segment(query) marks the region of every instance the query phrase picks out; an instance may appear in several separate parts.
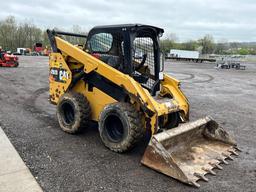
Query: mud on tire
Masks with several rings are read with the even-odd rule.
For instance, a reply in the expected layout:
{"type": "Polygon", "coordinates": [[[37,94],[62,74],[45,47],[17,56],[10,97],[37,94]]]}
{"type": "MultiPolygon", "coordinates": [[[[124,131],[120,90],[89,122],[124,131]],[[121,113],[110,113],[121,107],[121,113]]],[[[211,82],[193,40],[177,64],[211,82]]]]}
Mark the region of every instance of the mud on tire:
{"type": "Polygon", "coordinates": [[[144,133],[144,127],[142,121],[142,116],[131,104],[118,102],[119,103],[108,104],[103,110],[100,115],[99,122],[99,128],[100,136],[102,140],[106,147],[113,151],[118,152],[124,152],[129,150],[143,137],[144,133]]]}
{"type": "Polygon", "coordinates": [[[63,131],[70,133],[76,133],[78,132],[87,125],[90,119],[91,115],[91,110],[90,105],[87,99],[83,94],[72,92],[68,92],[64,94],[63,94],[59,101],[57,105],[57,116],[59,124],[63,131]]]}

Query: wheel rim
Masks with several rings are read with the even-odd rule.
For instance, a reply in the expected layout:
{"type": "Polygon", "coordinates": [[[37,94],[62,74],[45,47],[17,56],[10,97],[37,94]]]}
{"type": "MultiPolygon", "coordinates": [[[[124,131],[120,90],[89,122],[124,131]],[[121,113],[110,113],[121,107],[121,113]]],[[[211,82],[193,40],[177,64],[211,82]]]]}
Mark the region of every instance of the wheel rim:
{"type": "Polygon", "coordinates": [[[116,115],[112,114],[113,115],[109,115],[105,120],[105,125],[104,127],[107,133],[107,135],[111,141],[115,142],[119,142],[123,139],[124,131],[124,126],[120,118],[116,115]]]}
{"type": "Polygon", "coordinates": [[[73,123],[75,120],[75,112],[74,108],[72,104],[68,102],[66,102],[61,105],[62,117],[64,121],[67,125],[69,125],[73,124],[73,123]]]}

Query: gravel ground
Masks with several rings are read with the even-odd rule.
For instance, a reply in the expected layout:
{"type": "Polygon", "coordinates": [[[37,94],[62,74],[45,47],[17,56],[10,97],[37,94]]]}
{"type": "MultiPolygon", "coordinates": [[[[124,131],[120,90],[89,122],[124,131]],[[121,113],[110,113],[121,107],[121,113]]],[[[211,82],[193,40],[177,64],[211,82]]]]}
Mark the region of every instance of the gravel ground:
{"type": "Polygon", "coordinates": [[[216,171],[218,176],[208,176],[209,182],[200,182],[201,186],[199,189],[185,185],[173,179],[140,165],[140,161],[146,146],[146,141],[142,141],[133,151],[125,154],[117,154],[106,149],[100,140],[97,129],[97,125],[93,124],[80,135],[70,135],[60,131],[55,115],[55,107],[49,104],[47,100],[48,82],[48,72],[47,57],[31,57],[20,57],[20,68],[0,68],[0,124],[43,189],[50,192],[65,191],[75,192],[86,191],[203,191],[255,191],[256,175],[256,125],[255,121],[256,111],[256,103],[255,99],[256,93],[256,64],[247,63],[246,71],[228,70],[215,70],[213,64],[205,64],[173,62],[166,62],[166,71],[182,81],[182,88],[189,99],[191,104],[191,118],[196,119],[206,115],[210,115],[235,137],[242,151],[241,155],[228,165],[225,165],[222,171],[216,171]]]}

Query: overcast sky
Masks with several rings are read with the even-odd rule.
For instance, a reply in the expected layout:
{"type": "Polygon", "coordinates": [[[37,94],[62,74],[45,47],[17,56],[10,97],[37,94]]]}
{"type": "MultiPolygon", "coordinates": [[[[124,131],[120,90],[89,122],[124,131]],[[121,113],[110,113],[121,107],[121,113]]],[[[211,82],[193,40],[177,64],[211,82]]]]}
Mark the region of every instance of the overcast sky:
{"type": "Polygon", "coordinates": [[[175,33],[180,41],[183,41],[200,38],[206,34],[212,34],[217,41],[225,40],[232,41],[252,41],[256,42],[256,0],[163,0],[159,1],[155,0],[68,0],[27,0],[23,1],[19,0],[1,0],[0,20],[4,19],[7,15],[14,15],[18,21],[28,20],[44,28],[51,28],[55,27],[62,28],[69,28],[74,25],[80,25],[83,29],[88,31],[91,27],[98,25],[128,23],[139,23],[155,25],[165,29],[165,34],[175,33]]]}

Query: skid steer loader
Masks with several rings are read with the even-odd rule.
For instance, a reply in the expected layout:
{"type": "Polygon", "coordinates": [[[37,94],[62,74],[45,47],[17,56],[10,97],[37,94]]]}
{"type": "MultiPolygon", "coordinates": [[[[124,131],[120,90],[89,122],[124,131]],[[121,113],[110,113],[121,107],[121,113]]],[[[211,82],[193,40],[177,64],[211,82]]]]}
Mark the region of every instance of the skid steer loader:
{"type": "Polygon", "coordinates": [[[57,117],[60,127],[68,133],[75,133],[86,127],[91,120],[98,122],[100,136],[106,147],[116,152],[125,152],[132,148],[147,132],[151,134],[151,139],[147,147],[141,162],[145,165],[185,183],[199,187],[198,180],[208,181],[204,174],[215,174],[214,168],[222,169],[221,164],[227,164],[226,159],[233,159],[233,155],[239,155],[235,140],[209,116],[189,123],[189,102],[181,90],[179,81],[163,72],[164,61],[159,48],[159,39],[165,30],[153,26],[137,24],[122,25],[100,26],[92,28],[87,35],[82,35],[51,30],[47,30],[52,49],[49,62],[50,102],[57,105],[57,117]],[[73,45],[65,40],[65,36],[71,36],[85,38],[84,45],[73,45]]]}

